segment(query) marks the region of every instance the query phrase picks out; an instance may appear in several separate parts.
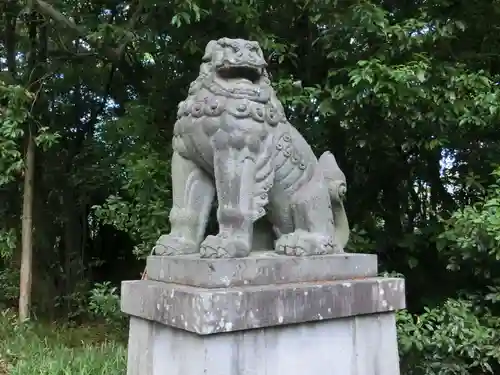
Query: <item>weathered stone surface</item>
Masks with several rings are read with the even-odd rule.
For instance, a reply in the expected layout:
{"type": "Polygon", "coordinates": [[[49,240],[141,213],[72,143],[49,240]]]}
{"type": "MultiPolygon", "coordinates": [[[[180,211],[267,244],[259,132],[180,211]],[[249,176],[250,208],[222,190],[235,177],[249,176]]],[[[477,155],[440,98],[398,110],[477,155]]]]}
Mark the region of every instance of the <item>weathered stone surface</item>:
{"type": "Polygon", "coordinates": [[[326,151],[318,158],[307,141],[287,119],[283,106],[271,84],[263,51],[257,42],[241,39],[220,38],[207,43],[198,76],[191,84],[186,99],[179,103],[172,141],[172,208],[170,214],[170,232],[159,237],[154,248],[155,255],[173,256],[198,253],[205,258],[223,258],[246,257],[259,245],[252,243],[255,222],[267,218],[276,236],[275,251],[292,256],[307,256],[343,252],[349,237],[349,225],[344,206],[347,188],[346,178],[332,153],[326,151]],[[216,198],[218,202],[217,218],[220,233],[204,237],[212,202],[216,198]]]}
{"type": "Polygon", "coordinates": [[[405,307],[404,279],[394,278],[367,278],[356,280],[241,287],[222,289],[207,289],[148,280],[140,281],[126,281],[122,283],[122,293],[121,306],[124,313],[203,335],[314,321],[399,310],[405,307]]]}
{"type": "Polygon", "coordinates": [[[261,253],[255,252],[251,257],[242,258],[204,259],[197,255],[191,255],[171,257],[159,256],[149,256],[147,262],[148,278],[153,280],[205,288],[219,288],[233,286],[278,284],[340,280],[367,277],[373,277],[377,275],[377,256],[372,254],[337,254],[303,257],[280,256],[272,252],[261,253]]]}
{"type": "Polygon", "coordinates": [[[127,375],[320,375],[400,375],[396,333],[395,312],[388,312],[305,324],[274,327],[264,329],[240,331],[217,335],[198,335],[150,321],[131,316],[127,375]]]}

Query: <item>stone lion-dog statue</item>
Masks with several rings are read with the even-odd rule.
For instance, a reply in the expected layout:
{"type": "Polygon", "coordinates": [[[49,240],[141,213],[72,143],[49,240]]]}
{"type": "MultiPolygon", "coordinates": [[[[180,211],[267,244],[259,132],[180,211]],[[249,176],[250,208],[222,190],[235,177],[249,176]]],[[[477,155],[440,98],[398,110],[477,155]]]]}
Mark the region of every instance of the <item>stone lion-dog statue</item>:
{"type": "Polygon", "coordinates": [[[221,258],[246,257],[251,253],[254,223],[265,216],[271,225],[277,253],[293,256],[319,255],[343,252],[349,237],[349,227],[343,204],[346,191],[345,177],[332,154],[327,151],[318,159],[305,139],[289,122],[273,88],[266,70],[267,64],[258,42],[239,39],[222,38],[207,44],[198,77],[190,85],[187,98],[179,104],[173,135],[172,178],[173,205],[170,213],[171,231],[158,239],[153,250],[154,254],[170,256],[199,253],[202,258],[221,258]],[[217,217],[219,228],[218,234],[205,237],[206,227],[215,194],[218,200],[217,217]]]}

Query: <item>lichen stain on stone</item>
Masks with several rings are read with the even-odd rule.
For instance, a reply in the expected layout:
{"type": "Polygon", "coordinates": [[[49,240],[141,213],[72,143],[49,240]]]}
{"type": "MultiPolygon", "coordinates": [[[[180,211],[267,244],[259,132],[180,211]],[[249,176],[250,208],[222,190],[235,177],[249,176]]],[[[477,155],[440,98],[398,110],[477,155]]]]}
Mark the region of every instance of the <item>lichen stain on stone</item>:
{"type": "Polygon", "coordinates": [[[231,279],[230,281],[229,277],[225,276],[220,279],[222,283],[226,286],[230,286],[231,284],[231,279]]]}
{"type": "Polygon", "coordinates": [[[258,326],[260,321],[261,320],[257,319],[252,309],[248,313],[248,315],[246,321],[249,325],[254,326],[258,326]]]}
{"type": "Polygon", "coordinates": [[[222,328],[222,330],[225,326],[225,319],[223,316],[218,322],[218,328],[222,328]]]}
{"type": "Polygon", "coordinates": [[[207,289],[188,287],[152,281],[147,285],[145,281],[139,286],[130,286],[123,304],[125,312],[146,319],[205,335],[212,333],[259,328],[275,325],[332,319],[354,315],[390,311],[401,308],[404,304],[404,282],[400,282],[396,279],[383,279],[371,278],[364,281],[350,280],[329,281],[316,286],[317,281],[310,283],[247,288],[239,287],[224,289],[207,289]]]}
{"type": "Polygon", "coordinates": [[[201,306],[203,310],[209,310],[211,307],[212,303],[210,296],[206,294],[201,294],[199,297],[200,303],[201,301],[201,306]]]}
{"type": "Polygon", "coordinates": [[[237,299],[234,301],[235,307],[236,310],[240,310],[241,306],[241,299],[237,299]]]}

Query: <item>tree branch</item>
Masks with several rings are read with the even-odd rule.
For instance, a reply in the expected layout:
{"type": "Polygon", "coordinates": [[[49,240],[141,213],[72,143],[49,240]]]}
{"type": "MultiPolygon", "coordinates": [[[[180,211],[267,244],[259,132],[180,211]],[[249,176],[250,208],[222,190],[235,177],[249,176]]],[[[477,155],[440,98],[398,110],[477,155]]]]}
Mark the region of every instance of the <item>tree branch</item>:
{"type": "Polygon", "coordinates": [[[73,21],[65,16],[51,5],[43,0],[35,0],[37,6],[40,12],[68,29],[77,37],[83,39],[95,48],[101,50],[108,59],[115,61],[119,60],[120,58],[118,50],[107,46],[99,46],[97,42],[92,42],[86,39],[86,34],[85,29],[79,26],[73,21]]]}
{"type": "MultiPolygon", "coordinates": [[[[138,0],[137,8],[136,8],[129,21],[127,28],[130,32],[135,28],[139,20],[143,10],[144,6],[143,2],[145,1],[143,0],[138,0]]],[[[129,44],[132,39],[131,37],[127,37],[126,39],[125,37],[125,42],[123,42],[119,48],[119,52],[123,54],[127,45],[129,44]]]]}
{"type": "MultiPolygon", "coordinates": [[[[113,62],[123,73],[128,79],[134,78],[134,82],[137,89],[140,89],[144,86],[140,78],[142,75],[138,72],[123,59],[126,44],[128,44],[129,40],[125,40],[125,46],[123,44],[118,48],[113,48],[105,45],[101,45],[97,42],[86,40],[86,30],[75,23],[75,22],[68,18],[44,0],[34,0],[38,8],[40,13],[50,18],[74,34],[74,36],[80,38],[104,55],[104,57],[113,62]]],[[[133,17],[131,18],[135,20],[140,16],[133,17]]]]}

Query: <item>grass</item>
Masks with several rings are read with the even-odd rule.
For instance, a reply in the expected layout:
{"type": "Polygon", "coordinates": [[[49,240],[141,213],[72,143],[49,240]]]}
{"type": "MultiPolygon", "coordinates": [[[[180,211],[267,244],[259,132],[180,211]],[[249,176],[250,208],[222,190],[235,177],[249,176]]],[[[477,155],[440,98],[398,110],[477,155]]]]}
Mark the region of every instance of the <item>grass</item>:
{"type": "Polygon", "coordinates": [[[0,312],[0,375],[25,375],[29,374],[38,375],[124,375],[126,371],[126,345],[104,327],[73,327],[61,325],[51,325],[33,322],[23,324],[19,324],[15,315],[8,311],[0,312]]]}

